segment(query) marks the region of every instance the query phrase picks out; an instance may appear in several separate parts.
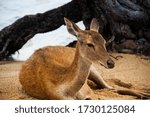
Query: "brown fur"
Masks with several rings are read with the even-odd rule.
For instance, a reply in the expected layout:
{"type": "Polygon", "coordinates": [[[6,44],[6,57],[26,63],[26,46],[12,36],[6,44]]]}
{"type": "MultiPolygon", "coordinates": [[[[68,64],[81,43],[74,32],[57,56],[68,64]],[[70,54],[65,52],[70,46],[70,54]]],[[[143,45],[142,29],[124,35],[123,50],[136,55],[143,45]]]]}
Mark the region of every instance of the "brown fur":
{"type": "Polygon", "coordinates": [[[150,94],[128,90],[115,90],[104,81],[100,74],[94,66],[94,62],[107,68],[114,68],[114,63],[111,59],[105,47],[105,41],[103,37],[97,32],[99,27],[98,22],[94,19],[91,23],[90,30],[83,31],[75,24],[71,21],[65,18],[65,22],[67,26],[68,31],[72,34],[77,37],[78,41],[77,44],[76,49],[65,47],[57,46],[53,47],[51,46],[40,49],[35,52],[26,62],[22,67],[19,77],[22,85],[25,92],[31,96],[41,99],[96,99],[87,83],[87,79],[94,81],[100,88],[104,88],[113,89],[112,91],[122,94],[127,95],[131,95],[136,96],[139,98],[150,98],[150,94]]]}
{"type": "Polygon", "coordinates": [[[97,62],[97,63],[109,68],[107,61],[108,62],[109,61],[113,63],[109,64],[112,67],[114,63],[113,62],[110,58],[105,48],[105,41],[103,37],[97,32],[99,27],[97,21],[96,23],[95,18],[91,24],[91,31],[84,31],[78,28],[78,26],[74,24],[74,23],[67,19],[65,19],[65,22],[70,33],[78,37],[78,41],[76,49],[65,47],[57,46],[53,47],[51,46],[40,49],[35,52],[26,62],[22,67],[19,77],[20,77],[20,81],[22,85],[25,92],[31,96],[41,99],[87,99],[85,98],[91,99],[95,99],[89,95],[93,93],[87,84],[87,79],[90,75],[91,76],[98,85],[102,85],[102,87],[111,88],[98,74],[96,71],[91,71],[96,69],[93,69],[93,62],[97,62]]]}

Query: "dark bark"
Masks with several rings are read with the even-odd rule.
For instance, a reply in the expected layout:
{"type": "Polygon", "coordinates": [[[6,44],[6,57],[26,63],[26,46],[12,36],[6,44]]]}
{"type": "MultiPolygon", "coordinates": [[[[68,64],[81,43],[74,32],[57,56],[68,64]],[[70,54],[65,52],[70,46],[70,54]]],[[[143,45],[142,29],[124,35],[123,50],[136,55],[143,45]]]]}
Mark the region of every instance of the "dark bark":
{"type": "Polygon", "coordinates": [[[20,49],[26,42],[36,34],[50,31],[54,30],[58,28],[64,24],[63,17],[67,17],[73,21],[76,22],[83,20],[84,26],[85,24],[86,29],[89,29],[90,23],[93,17],[97,19],[100,24],[100,33],[104,36],[106,40],[109,40],[112,36],[116,36],[114,40],[108,47],[109,49],[114,50],[118,52],[124,52],[124,50],[131,51],[135,53],[140,51],[140,53],[149,52],[150,34],[150,0],[72,0],[71,2],[65,5],[55,9],[46,12],[41,14],[32,15],[28,15],[18,20],[11,25],[5,28],[0,31],[0,60],[8,57],[16,51],[20,49]],[[127,43],[133,43],[135,48],[125,45],[131,45],[127,43]],[[145,43],[141,43],[141,39],[147,42],[145,43]]]}
{"type": "MultiPolygon", "coordinates": [[[[101,30],[104,31],[105,31],[104,28],[106,28],[106,31],[108,31],[107,27],[108,28],[110,29],[111,33],[115,33],[115,35],[127,36],[125,35],[128,34],[128,37],[135,38],[132,33],[131,35],[131,29],[138,28],[136,27],[141,28],[145,27],[145,28],[150,26],[150,16],[148,13],[149,10],[145,8],[143,4],[140,6],[138,1],[134,2],[133,2],[130,0],[93,0],[95,1],[90,0],[77,0],[79,5],[81,6],[85,6],[85,1],[86,1],[91,4],[86,5],[86,8],[82,7],[82,18],[85,25],[87,29],[89,28],[89,24],[92,18],[95,17],[98,19],[101,25],[101,30]],[[129,35],[128,33],[129,31],[129,35]],[[88,15],[89,14],[91,15],[88,15]],[[87,16],[84,16],[85,15],[87,16]],[[124,28],[125,27],[127,28],[124,28]]],[[[107,33],[107,32],[103,32],[104,33],[108,34],[107,33]]]]}
{"type": "Polygon", "coordinates": [[[143,54],[148,55],[148,51],[150,39],[150,1],[148,0],[93,0],[76,0],[78,3],[80,7],[82,7],[81,12],[82,10],[82,18],[86,29],[89,29],[89,25],[91,20],[93,17],[97,18],[101,26],[100,31],[104,37],[108,40],[114,35],[115,39],[112,43],[111,45],[107,48],[117,52],[134,53],[139,53],[139,52],[143,54]],[[147,43],[141,43],[143,44],[139,43],[143,38],[147,43]]]}

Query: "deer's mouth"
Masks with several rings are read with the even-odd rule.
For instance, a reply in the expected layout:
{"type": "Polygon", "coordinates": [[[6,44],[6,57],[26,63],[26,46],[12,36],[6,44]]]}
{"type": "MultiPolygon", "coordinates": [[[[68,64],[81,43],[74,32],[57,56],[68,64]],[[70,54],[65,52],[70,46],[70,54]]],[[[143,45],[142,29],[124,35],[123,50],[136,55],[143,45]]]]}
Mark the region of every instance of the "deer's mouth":
{"type": "Polygon", "coordinates": [[[110,69],[114,68],[115,65],[114,62],[110,63],[108,62],[105,64],[104,64],[99,61],[99,64],[104,67],[108,69],[110,69]]]}

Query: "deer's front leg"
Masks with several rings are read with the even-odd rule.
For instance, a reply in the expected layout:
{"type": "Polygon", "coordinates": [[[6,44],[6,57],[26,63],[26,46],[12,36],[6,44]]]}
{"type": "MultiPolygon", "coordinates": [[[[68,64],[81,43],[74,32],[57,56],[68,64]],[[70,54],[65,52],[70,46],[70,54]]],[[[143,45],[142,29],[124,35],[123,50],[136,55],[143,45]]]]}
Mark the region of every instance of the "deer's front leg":
{"type": "Polygon", "coordinates": [[[90,69],[90,74],[88,78],[89,79],[96,83],[100,88],[114,89],[110,86],[110,85],[105,82],[101,75],[93,65],[92,65],[90,69]]]}
{"type": "Polygon", "coordinates": [[[82,87],[77,93],[75,96],[76,99],[81,100],[93,100],[97,99],[96,95],[94,94],[92,90],[87,83],[87,80],[84,85],[82,87]]]}

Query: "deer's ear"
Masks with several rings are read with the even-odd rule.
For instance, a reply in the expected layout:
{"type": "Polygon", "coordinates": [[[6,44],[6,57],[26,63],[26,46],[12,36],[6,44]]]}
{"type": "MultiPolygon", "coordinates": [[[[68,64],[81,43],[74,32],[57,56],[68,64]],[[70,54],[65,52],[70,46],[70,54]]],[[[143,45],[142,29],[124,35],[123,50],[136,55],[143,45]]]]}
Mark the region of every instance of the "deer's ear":
{"type": "Polygon", "coordinates": [[[81,30],[75,23],[64,17],[64,20],[67,27],[68,32],[73,35],[75,36],[79,36],[78,35],[81,30]]]}
{"type": "Polygon", "coordinates": [[[90,30],[92,30],[98,32],[99,32],[99,22],[95,19],[97,18],[93,18],[90,25],[90,30]]]}

